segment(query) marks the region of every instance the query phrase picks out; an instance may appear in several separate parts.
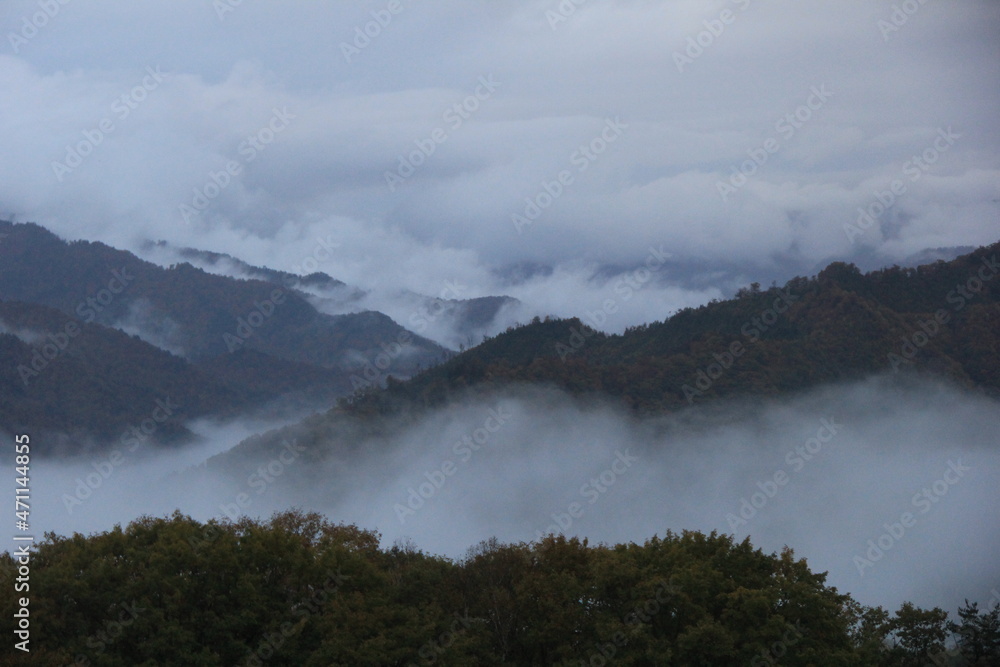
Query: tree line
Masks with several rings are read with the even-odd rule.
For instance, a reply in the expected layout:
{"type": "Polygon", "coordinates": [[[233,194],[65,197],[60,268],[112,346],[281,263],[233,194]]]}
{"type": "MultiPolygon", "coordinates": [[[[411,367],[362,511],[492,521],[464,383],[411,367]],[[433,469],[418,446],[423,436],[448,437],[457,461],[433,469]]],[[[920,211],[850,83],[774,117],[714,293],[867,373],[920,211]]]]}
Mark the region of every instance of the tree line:
{"type": "MultiPolygon", "coordinates": [[[[894,613],[863,605],[831,587],[790,550],[768,554],[726,535],[684,531],[651,538],[643,544],[596,545],[554,534],[532,543],[504,544],[492,538],[469,549],[464,558],[450,559],[424,553],[408,541],[381,548],[378,534],[353,525],[335,524],[318,514],[291,509],[265,521],[249,518],[202,523],[178,512],[168,517],[143,517],[124,527],[86,536],[48,534],[33,553],[29,593],[32,624],[31,655],[7,656],[2,664],[123,666],[184,665],[651,665],[1000,665],[1000,608],[967,603],[953,620],[943,609],[922,609],[907,603],[894,613]]],[[[0,556],[5,634],[12,637],[14,558],[0,556]]]]}

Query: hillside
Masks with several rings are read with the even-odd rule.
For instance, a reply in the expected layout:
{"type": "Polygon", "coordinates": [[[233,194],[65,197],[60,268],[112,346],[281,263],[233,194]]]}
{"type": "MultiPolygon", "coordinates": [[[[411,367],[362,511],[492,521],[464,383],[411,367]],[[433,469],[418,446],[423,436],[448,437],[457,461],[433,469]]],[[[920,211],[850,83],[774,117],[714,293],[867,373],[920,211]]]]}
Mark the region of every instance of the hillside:
{"type": "Polygon", "coordinates": [[[406,340],[407,354],[394,358],[393,371],[402,376],[441,360],[446,351],[433,342],[409,332],[381,313],[367,312],[333,316],[320,313],[294,287],[280,286],[262,279],[241,280],[210,274],[185,263],[164,268],[100,243],[81,241],[67,243],[37,225],[0,222],[0,233],[8,234],[0,246],[0,299],[24,301],[49,306],[80,319],[132,331],[151,342],[196,362],[244,348],[291,361],[348,371],[382,352],[382,346],[406,340]]]}
{"type": "Polygon", "coordinates": [[[261,279],[239,280],[207,273],[186,263],[164,268],[100,243],[64,241],[37,225],[0,222],[0,429],[28,430],[43,438],[40,453],[74,453],[106,445],[130,425],[146,420],[158,401],[169,399],[180,405],[171,419],[157,426],[157,440],[172,441],[189,435],[182,422],[200,416],[231,417],[250,411],[326,406],[359,386],[382,382],[389,373],[404,377],[447,357],[448,350],[403,328],[381,312],[365,312],[337,315],[321,314],[295,286],[320,282],[318,274],[300,279],[280,272],[266,272],[261,279]]]}
{"type": "Polygon", "coordinates": [[[489,329],[504,307],[514,307],[519,301],[507,296],[491,296],[464,298],[447,298],[462,290],[446,286],[437,297],[402,289],[376,294],[333,278],[325,273],[317,271],[302,276],[284,271],[253,265],[227,254],[185,247],[176,248],[163,241],[145,243],[142,249],[163,264],[173,260],[188,262],[210,273],[260,280],[303,292],[320,311],[334,315],[369,310],[380,311],[391,303],[399,322],[418,333],[430,335],[428,328],[437,332],[440,336],[436,341],[453,349],[470,346],[482,339],[482,332],[489,329]]]}
{"type": "Polygon", "coordinates": [[[426,405],[439,404],[458,388],[501,386],[513,382],[548,383],[577,394],[597,392],[621,399],[628,407],[643,412],[669,411],[716,397],[750,394],[772,395],[883,372],[928,372],[942,375],[961,385],[997,392],[1000,386],[1000,294],[999,242],[956,259],[913,268],[892,267],[863,274],[850,264],[834,263],[812,278],[795,278],[781,287],[762,289],[754,285],[741,291],[735,298],[681,311],[663,321],[633,328],[620,335],[604,335],[577,319],[537,321],[508,331],[404,383],[395,384],[388,390],[354,398],[357,409],[387,410],[396,401],[426,405]]]}
{"type": "MultiPolygon", "coordinates": [[[[728,536],[688,531],[650,538],[643,544],[595,545],[554,535],[530,544],[503,544],[494,539],[479,543],[457,562],[423,553],[408,545],[379,548],[379,534],[293,510],[265,522],[250,520],[201,523],[179,513],[167,518],[142,518],[123,528],[89,536],[48,536],[32,557],[32,656],[8,658],[9,665],[63,665],[77,656],[100,655],[100,665],[331,665],[536,665],[619,664],[757,665],[873,665],[923,665],[930,654],[944,655],[944,640],[952,635],[965,656],[986,656],[981,664],[996,664],[999,610],[966,605],[951,624],[947,611],[904,604],[893,615],[880,607],[866,607],[832,587],[789,549],[771,555],[728,536]]],[[[1,597],[7,635],[14,631],[17,607],[13,594],[1,597]]],[[[18,571],[14,556],[0,553],[0,574],[13,579],[18,571]]]]}
{"type": "Polygon", "coordinates": [[[241,458],[272,455],[284,437],[294,437],[310,446],[310,456],[318,457],[359,447],[365,438],[411,424],[422,412],[474,394],[487,395],[515,385],[553,386],[580,398],[611,398],[637,415],[663,414],[725,398],[773,396],[804,390],[821,384],[883,374],[929,374],[994,396],[1000,393],[1000,280],[995,280],[1000,242],[955,259],[912,269],[888,268],[864,274],[851,265],[832,264],[814,278],[795,278],[785,285],[764,290],[751,285],[734,298],[680,311],[666,320],[631,329],[620,335],[607,335],[588,328],[578,319],[536,321],[507,331],[407,381],[392,381],[384,390],[370,386],[339,402],[338,407],[299,425],[251,439],[210,462],[222,470],[239,470],[241,458]]]}
{"type": "Polygon", "coordinates": [[[280,359],[244,349],[195,364],[111,327],[76,320],[55,309],[35,304],[0,301],[0,425],[13,432],[29,431],[39,439],[39,454],[71,454],[117,442],[122,433],[148,419],[161,402],[173,406],[167,419],[156,422],[155,441],[170,442],[190,435],[183,422],[201,416],[232,417],[249,410],[289,408],[331,401],[351,388],[340,372],[280,359]]]}

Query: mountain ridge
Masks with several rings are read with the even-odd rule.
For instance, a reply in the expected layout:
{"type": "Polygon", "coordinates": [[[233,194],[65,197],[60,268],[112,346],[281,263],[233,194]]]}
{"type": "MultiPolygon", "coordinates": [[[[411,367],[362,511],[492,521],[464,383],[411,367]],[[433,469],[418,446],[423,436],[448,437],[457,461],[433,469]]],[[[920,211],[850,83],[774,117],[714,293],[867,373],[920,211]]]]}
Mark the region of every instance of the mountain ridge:
{"type": "Polygon", "coordinates": [[[0,425],[5,429],[31,429],[52,444],[39,451],[79,453],[115,436],[122,427],[148,417],[147,398],[171,398],[184,406],[157,435],[171,440],[191,436],[178,420],[202,416],[231,417],[249,410],[327,406],[356,387],[358,374],[388,346],[399,346],[378,380],[391,373],[403,378],[448,356],[448,350],[400,326],[384,314],[370,311],[340,315],[321,314],[296,288],[259,280],[241,280],[211,274],[184,263],[164,268],[104,244],[85,241],[66,242],[37,224],[0,222],[0,335],[0,425]]]}
{"type": "MultiPolygon", "coordinates": [[[[664,320],[632,328],[614,336],[591,329],[578,318],[536,320],[510,329],[405,381],[391,381],[385,388],[363,387],[323,415],[252,440],[256,452],[272,451],[281,439],[294,436],[333,451],[340,446],[333,440],[369,430],[372,423],[418,414],[473,396],[483,397],[518,385],[549,386],[582,400],[609,399],[637,416],[671,413],[720,399],[793,393],[828,383],[857,380],[877,374],[929,374],[996,398],[1000,394],[1000,270],[1000,242],[947,262],[941,261],[918,268],[891,267],[863,274],[852,264],[833,263],[811,279],[799,277],[762,291],[757,284],[740,291],[735,298],[684,309],[664,320]]],[[[223,467],[242,456],[246,442],[212,460],[223,467]]]]}

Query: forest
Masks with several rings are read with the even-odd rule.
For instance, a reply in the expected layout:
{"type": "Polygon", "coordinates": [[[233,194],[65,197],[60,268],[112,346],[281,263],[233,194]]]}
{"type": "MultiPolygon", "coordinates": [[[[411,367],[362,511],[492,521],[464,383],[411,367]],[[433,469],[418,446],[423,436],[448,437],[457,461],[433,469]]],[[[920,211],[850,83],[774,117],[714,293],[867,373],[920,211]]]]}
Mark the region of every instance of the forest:
{"type": "MultiPolygon", "coordinates": [[[[1000,599],[987,610],[969,602],[953,614],[905,603],[894,612],[861,604],[830,586],[789,548],[771,555],[726,535],[668,531],[641,544],[606,545],[551,535],[533,543],[503,544],[492,538],[470,548],[463,558],[453,560],[424,553],[406,539],[383,549],[377,533],[352,525],[336,524],[316,513],[290,509],[265,520],[246,518],[203,523],[177,512],[167,517],[144,517],[101,534],[60,536],[49,533],[31,557],[30,599],[31,651],[4,660],[6,665],[133,667],[211,665],[562,665],[788,665],[847,666],[1000,665],[1000,599]]],[[[5,636],[14,630],[16,560],[6,553],[0,558],[5,636]]]]}
{"type": "Polygon", "coordinates": [[[933,375],[992,396],[1000,395],[1000,269],[1000,242],[954,259],[912,268],[894,266],[864,274],[851,264],[833,262],[812,278],[798,277],[765,289],[756,283],[739,290],[734,298],[683,309],[661,320],[628,329],[621,335],[604,334],[580,318],[538,320],[510,329],[404,382],[390,382],[386,392],[364,386],[340,403],[343,409],[368,414],[388,414],[418,406],[439,406],[471,387],[483,392],[518,383],[552,385],[575,395],[609,395],[637,414],[668,413],[723,397],[780,395],[832,382],[855,380],[880,373],[933,375]]]}

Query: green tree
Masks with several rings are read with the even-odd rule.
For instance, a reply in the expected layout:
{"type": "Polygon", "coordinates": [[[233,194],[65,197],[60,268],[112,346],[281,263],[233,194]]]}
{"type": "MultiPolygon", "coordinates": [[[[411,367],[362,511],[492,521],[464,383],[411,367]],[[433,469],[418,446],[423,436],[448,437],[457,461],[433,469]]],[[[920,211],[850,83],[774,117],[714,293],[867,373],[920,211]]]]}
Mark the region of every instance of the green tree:
{"type": "Polygon", "coordinates": [[[951,632],[955,633],[960,654],[966,659],[968,665],[975,667],[1000,664],[1000,604],[995,605],[990,611],[979,612],[978,603],[965,600],[965,605],[958,610],[959,623],[949,622],[948,627],[951,632]]]}
{"type": "Polygon", "coordinates": [[[891,647],[887,655],[890,664],[905,667],[923,667],[927,662],[945,651],[945,641],[948,635],[947,612],[936,607],[930,610],[922,609],[906,601],[889,621],[889,639],[891,647]]]}

